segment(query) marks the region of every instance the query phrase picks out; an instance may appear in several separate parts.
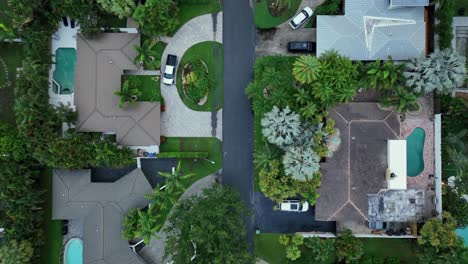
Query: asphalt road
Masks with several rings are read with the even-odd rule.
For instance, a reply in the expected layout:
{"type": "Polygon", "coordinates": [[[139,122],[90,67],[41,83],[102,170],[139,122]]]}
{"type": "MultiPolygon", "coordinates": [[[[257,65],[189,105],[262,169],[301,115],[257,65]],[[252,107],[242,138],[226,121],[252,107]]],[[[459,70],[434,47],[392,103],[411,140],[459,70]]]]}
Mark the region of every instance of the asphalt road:
{"type": "MultiPolygon", "coordinates": [[[[253,14],[252,0],[223,0],[223,37],[224,59],[223,63],[224,67],[223,122],[223,183],[239,191],[243,201],[253,210],[253,145],[254,141],[253,130],[253,116],[250,103],[244,92],[247,85],[253,78],[253,66],[255,55],[255,30],[253,14]]],[[[253,217],[247,217],[246,222],[247,235],[252,249],[254,232],[253,217]]]]}

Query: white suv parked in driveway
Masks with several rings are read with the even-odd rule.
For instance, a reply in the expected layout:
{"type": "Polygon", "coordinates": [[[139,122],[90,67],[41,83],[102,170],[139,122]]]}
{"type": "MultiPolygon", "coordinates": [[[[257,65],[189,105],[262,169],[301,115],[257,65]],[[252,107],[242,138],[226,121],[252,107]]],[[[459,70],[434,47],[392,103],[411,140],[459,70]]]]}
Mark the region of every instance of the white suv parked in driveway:
{"type": "Polygon", "coordinates": [[[170,85],[174,84],[175,76],[175,71],[177,63],[177,56],[169,54],[167,57],[166,64],[163,74],[163,76],[162,80],[164,84],[170,85]]]}
{"type": "Polygon", "coordinates": [[[312,16],[313,12],[311,8],[310,7],[306,7],[303,9],[296,15],[290,20],[289,24],[291,28],[295,30],[296,29],[300,27],[303,24],[312,16]]]}
{"type": "Polygon", "coordinates": [[[279,204],[279,209],[280,211],[297,212],[304,212],[308,211],[309,207],[309,203],[306,201],[302,203],[298,200],[283,200],[283,202],[279,204]]]}

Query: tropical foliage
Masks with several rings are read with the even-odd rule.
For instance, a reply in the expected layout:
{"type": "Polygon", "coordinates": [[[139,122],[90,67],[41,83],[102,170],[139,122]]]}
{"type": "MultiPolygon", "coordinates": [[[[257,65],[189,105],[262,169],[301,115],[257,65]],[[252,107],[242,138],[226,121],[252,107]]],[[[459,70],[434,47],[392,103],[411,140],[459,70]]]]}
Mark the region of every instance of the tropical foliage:
{"type": "Polygon", "coordinates": [[[436,19],[437,17],[438,22],[435,27],[435,30],[438,35],[438,43],[440,49],[447,49],[452,47],[453,31],[452,24],[455,11],[454,6],[454,1],[448,0],[435,0],[438,4],[435,13],[436,19]]]}
{"type": "Polygon", "coordinates": [[[307,249],[311,251],[311,254],[308,254],[310,257],[309,263],[326,263],[327,260],[330,259],[331,252],[334,252],[335,248],[335,240],[333,239],[324,239],[317,237],[309,237],[304,240],[304,245],[307,249]]]}
{"type": "Polygon", "coordinates": [[[418,239],[418,243],[421,247],[421,263],[464,263],[463,261],[468,260],[468,248],[465,247],[462,238],[455,233],[456,221],[449,213],[443,211],[442,219],[436,218],[431,219],[425,223],[420,232],[420,236],[418,239]]]}
{"type": "Polygon", "coordinates": [[[34,251],[33,248],[32,243],[26,240],[19,241],[13,240],[8,243],[1,246],[0,249],[0,258],[2,261],[2,263],[15,264],[24,264],[31,263],[34,251]]]}
{"type": "Polygon", "coordinates": [[[28,147],[26,143],[26,139],[20,134],[12,127],[8,124],[0,123],[0,159],[5,160],[12,160],[18,162],[25,160],[29,158],[28,147]]]}
{"type": "Polygon", "coordinates": [[[119,102],[119,107],[122,108],[126,103],[133,104],[137,102],[138,96],[141,96],[141,92],[139,88],[130,86],[131,84],[129,80],[125,80],[123,84],[121,90],[118,90],[114,91],[114,94],[120,97],[119,102]]]}
{"type": "Polygon", "coordinates": [[[320,168],[319,164],[320,158],[313,150],[312,148],[308,148],[301,146],[294,146],[287,149],[285,154],[283,157],[283,165],[285,169],[285,174],[289,175],[295,179],[300,181],[304,181],[312,179],[317,172],[318,172],[320,168]]]}
{"type": "Polygon", "coordinates": [[[269,142],[278,146],[284,148],[294,143],[296,137],[298,137],[301,132],[301,124],[299,115],[291,111],[289,107],[281,110],[278,107],[274,106],[272,110],[264,115],[261,121],[262,129],[262,134],[269,142]]]}
{"type": "Polygon", "coordinates": [[[359,239],[354,236],[350,230],[346,230],[338,235],[335,244],[336,251],[336,255],[339,261],[343,261],[346,263],[353,263],[358,260],[362,257],[364,253],[363,244],[359,239]]]}
{"type": "Polygon", "coordinates": [[[406,83],[407,86],[413,88],[415,92],[429,93],[433,91],[436,91],[441,94],[454,94],[456,88],[460,87],[466,77],[466,73],[465,58],[457,53],[449,49],[444,50],[433,53],[427,58],[416,58],[407,63],[404,75],[407,78],[406,83]]]}
{"type": "Polygon", "coordinates": [[[391,58],[383,62],[379,60],[366,64],[361,67],[361,84],[363,87],[367,87],[373,90],[387,90],[392,89],[396,86],[404,81],[403,71],[404,69],[404,64],[397,64],[393,62],[391,58]]]}
{"type": "Polygon", "coordinates": [[[152,49],[157,43],[157,41],[153,40],[145,40],[142,44],[141,46],[134,45],[134,50],[138,53],[136,57],[135,57],[133,61],[135,64],[139,64],[141,65],[145,64],[150,65],[156,68],[160,67],[161,60],[160,56],[158,59],[158,57],[160,54],[152,49]]]}
{"type": "Polygon", "coordinates": [[[318,79],[320,71],[321,65],[317,58],[309,55],[305,56],[300,57],[294,62],[293,67],[293,74],[296,80],[303,84],[308,83],[306,84],[310,84],[314,81],[318,79]]]}
{"type": "Polygon", "coordinates": [[[341,10],[342,0],[326,0],[314,10],[314,15],[338,15],[342,13],[341,10]]]}
{"type": "Polygon", "coordinates": [[[127,17],[132,15],[136,6],[135,1],[133,0],[97,0],[98,3],[106,12],[114,14],[121,18],[127,17]]]}
{"type": "Polygon", "coordinates": [[[393,106],[396,110],[400,112],[417,111],[420,109],[420,105],[417,102],[418,96],[411,91],[408,90],[408,88],[401,86],[397,86],[392,89],[387,90],[381,98],[379,102],[386,106],[393,106]]]}
{"type": "Polygon", "coordinates": [[[140,29],[142,33],[148,36],[156,36],[167,35],[177,27],[179,23],[178,17],[179,9],[176,2],[172,0],[147,0],[144,5],[139,5],[133,14],[133,17],[139,25],[140,29]]]}
{"type": "Polygon", "coordinates": [[[286,246],[286,258],[291,260],[293,261],[299,259],[301,256],[301,251],[299,247],[304,244],[304,239],[302,235],[298,234],[294,235],[290,235],[282,234],[284,235],[280,235],[278,241],[281,245],[286,246]]]}
{"type": "Polygon", "coordinates": [[[249,263],[255,261],[249,251],[246,237],[246,233],[242,216],[249,214],[243,203],[240,199],[239,194],[226,186],[213,185],[212,187],[204,190],[202,195],[198,196],[193,196],[184,200],[174,208],[174,212],[169,218],[170,227],[166,229],[167,234],[165,251],[165,255],[170,257],[177,263],[249,263]]]}

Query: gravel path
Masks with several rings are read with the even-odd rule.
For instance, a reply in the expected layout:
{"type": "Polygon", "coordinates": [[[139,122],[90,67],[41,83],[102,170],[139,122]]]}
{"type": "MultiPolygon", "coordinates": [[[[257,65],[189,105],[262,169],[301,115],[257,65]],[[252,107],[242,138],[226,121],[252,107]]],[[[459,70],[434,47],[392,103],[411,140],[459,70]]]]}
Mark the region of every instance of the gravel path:
{"type": "MultiPolygon", "coordinates": [[[[165,242],[166,236],[165,232],[161,231],[157,233],[158,239],[152,239],[149,245],[145,246],[139,253],[140,257],[148,264],[158,264],[167,263],[170,261],[164,261],[163,259],[165,247],[165,242]]],[[[201,194],[203,190],[211,186],[215,181],[216,175],[221,172],[217,172],[217,173],[207,176],[199,180],[190,186],[180,198],[179,202],[192,196],[201,194]]],[[[166,222],[163,227],[162,230],[169,224],[166,222]]],[[[172,214],[172,212],[168,215],[172,214]]]]}
{"type": "MultiPolygon", "coordinates": [[[[161,112],[161,134],[165,136],[180,137],[208,137],[215,136],[222,140],[222,109],[216,113],[195,111],[187,107],[180,98],[177,89],[175,85],[168,86],[161,83],[161,92],[165,100],[166,106],[165,112],[161,112]],[[218,121],[212,123],[212,118],[218,121]]],[[[180,61],[184,53],[192,46],[200,42],[209,41],[216,41],[222,43],[222,11],[215,16],[209,14],[200,16],[193,19],[182,26],[172,38],[160,38],[168,44],[162,55],[161,66],[164,70],[167,54],[172,54],[177,56],[180,61]]]]}

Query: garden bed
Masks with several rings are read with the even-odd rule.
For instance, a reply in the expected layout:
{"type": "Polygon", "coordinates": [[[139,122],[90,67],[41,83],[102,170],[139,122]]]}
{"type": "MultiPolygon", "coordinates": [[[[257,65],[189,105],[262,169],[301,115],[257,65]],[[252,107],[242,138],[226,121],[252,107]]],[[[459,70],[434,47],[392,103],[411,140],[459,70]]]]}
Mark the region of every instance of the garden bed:
{"type": "MultiPolygon", "coordinates": [[[[152,52],[154,52],[155,58],[154,58],[157,63],[152,64],[146,63],[144,63],[143,68],[144,66],[144,70],[159,70],[161,67],[161,62],[163,53],[167,45],[168,44],[160,41],[159,41],[151,48],[152,52]]],[[[141,37],[141,44],[142,44],[149,38],[143,35],[141,37]]]]}
{"type": "Polygon", "coordinates": [[[212,89],[212,80],[210,80],[209,72],[206,63],[202,60],[195,60],[188,63],[184,66],[182,75],[183,85],[183,93],[185,97],[193,103],[195,103],[201,106],[206,103],[209,91],[212,89]]]}
{"type": "Polygon", "coordinates": [[[285,22],[289,19],[294,16],[298,9],[301,2],[301,0],[291,0],[291,8],[288,8],[287,6],[278,13],[273,15],[270,10],[269,3],[272,1],[268,0],[255,0],[254,9],[254,14],[255,24],[257,28],[262,29],[266,29],[273,28],[285,22]]]}
{"type": "Polygon", "coordinates": [[[207,41],[196,44],[188,49],[183,56],[179,64],[180,65],[177,74],[177,81],[176,83],[179,95],[186,106],[195,111],[207,111],[218,110],[222,108],[223,92],[223,61],[222,56],[223,52],[222,48],[222,44],[211,41],[207,41]],[[208,91],[205,104],[199,105],[199,101],[193,101],[185,96],[184,87],[184,75],[185,65],[186,65],[198,60],[203,61],[208,70],[208,74],[207,79],[212,82],[211,87],[208,91]],[[214,55],[216,50],[217,56],[214,55]]]}

